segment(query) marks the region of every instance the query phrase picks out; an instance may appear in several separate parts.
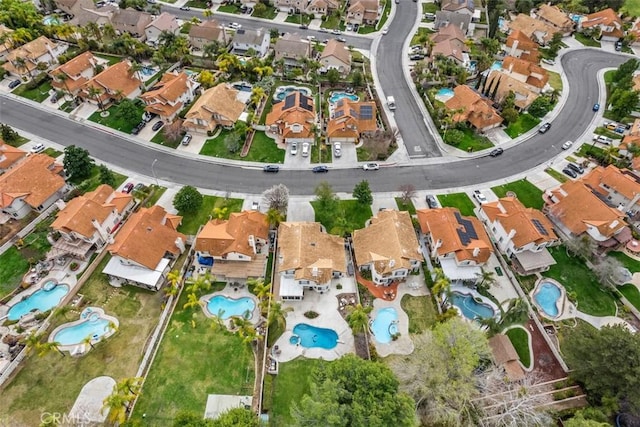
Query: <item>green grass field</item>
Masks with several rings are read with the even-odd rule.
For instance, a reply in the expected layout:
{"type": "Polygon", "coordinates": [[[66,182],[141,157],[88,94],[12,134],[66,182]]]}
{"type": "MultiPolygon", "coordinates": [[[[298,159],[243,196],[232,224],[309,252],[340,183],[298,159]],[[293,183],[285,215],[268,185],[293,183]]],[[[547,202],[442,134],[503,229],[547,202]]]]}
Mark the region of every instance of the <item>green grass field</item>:
{"type": "Polygon", "coordinates": [[[527,132],[538,125],[540,123],[540,119],[534,117],[526,113],[519,115],[517,120],[514,122],[509,124],[505,130],[505,131],[511,138],[515,138],[527,132]]]}
{"type": "Polygon", "coordinates": [[[223,130],[218,136],[207,140],[201,150],[199,154],[221,158],[268,163],[284,163],[285,150],[278,148],[274,140],[266,136],[265,132],[259,131],[255,133],[249,152],[246,157],[240,157],[241,151],[231,153],[226,146],[224,140],[226,136],[232,131],[223,130]]]}
{"type": "Polygon", "coordinates": [[[242,199],[226,199],[222,197],[204,195],[203,198],[203,202],[199,210],[193,214],[179,214],[183,216],[182,223],[178,228],[178,231],[188,235],[192,235],[197,233],[199,227],[207,222],[213,213],[214,208],[227,208],[224,220],[228,218],[231,212],[240,212],[242,207],[243,201],[242,199]]]}
{"type": "Polygon", "coordinates": [[[475,206],[472,201],[466,193],[453,193],[455,194],[442,195],[438,195],[437,197],[442,207],[455,207],[460,211],[462,215],[469,216],[475,216],[474,210],[475,206]]]}
{"type": "Polygon", "coordinates": [[[411,215],[415,215],[416,213],[416,209],[412,201],[410,199],[406,204],[401,197],[396,197],[395,200],[398,207],[398,210],[403,211],[408,211],[411,215]]]}
{"type": "Polygon", "coordinates": [[[621,262],[632,274],[636,272],[640,272],[640,261],[634,259],[628,256],[622,252],[616,252],[611,252],[607,255],[611,256],[621,262]]]}
{"type": "Polygon", "coordinates": [[[622,286],[618,287],[618,289],[631,304],[638,310],[640,310],[640,292],[636,286],[629,283],[622,286]]]}
{"type": "Polygon", "coordinates": [[[632,17],[640,17],[640,0],[626,0],[623,6],[620,11],[632,17]]]}
{"type": "Polygon", "coordinates": [[[500,198],[506,196],[507,192],[511,192],[515,193],[518,199],[525,207],[529,207],[537,209],[541,209],[544,204],[542,197],[543,191],[525,179],[524,179],[492,188],[492,191],[500,198]]]}
{"type": "MultiPolygon", "coordinates": [[[[338,209],[344,212],[344,216],[347,221],[349,226],[352,230],[364,228],[366,221],[373,216],[372,211],[370,206],[364,206],[356,200],[340,200],[338,209]]],[[[333,228],[334,224],[323,224],[329,233],[332,228],[333,228]]],[[[311,204],[315,211],[317,204],[314,200],[311,204]]]]}
{"type": "Polygon", "coordinates": [[[438,313],[431,296],[424,296],[416,297],[409,295],[404,295],[401,301],[401,308],[407,313],[409,320],[409,333],[416,334],[422,333],[429,329],[435,324],[438,313]]]}
{"type": "Polygon", "coordinates": [[[29,268],[29,263],[15,247],[11,247],[0,256],[0,297],[3,297],[15,289],[21,282],[23,276],[29,268]]]}
{"type": "Polygon", "coordinates": [[[513,345],[519,357],[521,362],[527,368],[531,365],[529,343],[528,338],[528,334],[526,330],[520,327],[515,328],[509,329],[506,333],[513,345]]]}

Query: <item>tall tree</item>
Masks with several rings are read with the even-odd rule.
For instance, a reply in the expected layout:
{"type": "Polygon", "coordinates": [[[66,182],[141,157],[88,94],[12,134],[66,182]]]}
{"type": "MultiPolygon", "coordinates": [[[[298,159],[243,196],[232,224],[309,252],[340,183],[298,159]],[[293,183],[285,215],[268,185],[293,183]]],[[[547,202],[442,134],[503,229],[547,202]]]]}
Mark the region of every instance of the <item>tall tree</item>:
{"type": "Polygon", "coordinates": [[[353,197],[358,200],[358,203],[368,206],[372,204],[373,200],[372,193],[367,180],[361,180],[354,188],[353,193],[353,197]]]}
{"type": "Polygon", "coordinates": [[[94,160],[90,158],[89,152],[85,149],[74,145],[70,145],[64,149],[63,167],[67,176],[74,182],[78,182],[90,176],[93,170],[94,160]]]}
{"type": "Polygon", "coordinates": [[[338,196],[334,194],[332,186],[323,180],[315,189],[316,199],[315,197],[316,207],[316,220],[326,226],[326,228],[330,230],[335,220],[335,215],[338,210],[339,204],[339,200],[338,196]]]}
{"type": "Polygon", "coordinates": [[[346,319],[348,323],[354,334],[366,332],[369,324],[369,315],[372,310],[372,306],[364,307],[360,304],[358,304],[351,309],[346,319]]]}
{"type": "Polygon", "coordinates": [[[270,307],[269,312],[268,319],[269,325],[277,324],[280,328],[284,330],[286,323],[286,318],[288,314],[294,310],[293,307],[283,307],[281,302],[273,302],[270,307]]]}
{"type": "Polygon", "coordinates": [[[289,196],[289,191],[287,187],[283,184],[277,184],[263,192],[262,197],[269,209],[273,209],[278,211],[283,214],[286,214],[288,206],[289,196]]]}
{"type": "Polygon", "coordinates": [[[106,184],[114,188],[116,183],[114,174],[113,173],[106,165],[102,164],[99,167],[99,179],[102,184],[106,184]]]}
{"type": "Polygon", "coordinates": [[[203,201],[203,197],[201,193],[199,193],[197,189],[191,186],[184,186],[179,190],[174,199],[173,205],[179,212],[191,214],[197,212],[202,205],[203,201]]]}

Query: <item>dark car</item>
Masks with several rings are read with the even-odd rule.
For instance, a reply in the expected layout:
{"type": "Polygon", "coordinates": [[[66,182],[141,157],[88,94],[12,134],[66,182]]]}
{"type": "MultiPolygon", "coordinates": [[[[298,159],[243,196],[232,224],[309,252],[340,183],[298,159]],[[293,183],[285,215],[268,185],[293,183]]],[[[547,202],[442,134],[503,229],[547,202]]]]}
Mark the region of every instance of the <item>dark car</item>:
{"type": "Polygon", "coordinates": [[[411,60],[419,60],[424,59],[424,55],[420,54],[413,54],[409,56],[410,61],[411,60]]]}
{"type": "Polygon", "coordinates": [[[327,166],[321,165],[319,166],[317,166],[312,169],[313,173],[327,173],[329,170],[327,166]]]}
{"type": "Polygon", "coordinates": [[[573,170],[568,167],[567,167],[562,170],[562,172],[565,174],[571,177],[572,178],[577,178],[577,174],[573,170]]]}
{"type": "Polygon", "coordinates": [[[439,207],[438,203],[434,195],[427,195],[426,197],[426,201],[429,207],[430,208],[434,209],[439,207]]]}
{"type": "Polygon", "coordinates": [[[275,173],[279,172],[279,166],[275,165],[267,165],[263,167],[263,170],[264,172],[275,173]]]}
{"type": "Polygon", "coordinates": [[[12,81],[11,81],[8,86],[10,89],[14,89],[21,84],[21,81],[17,79],[12,81]]]}
{"type": "Polygon", "coordinates": [[[592,108],[593,111],[595,112],[599,111],[600,107],[600,104],[599,103],[595,103],[592,108]]]}
{"type": "Polygon", "coordinates": [[[143,183],[139,183],[135,185],[134,190],[137,191],[141,191],[146,189],[146,187],[143,183]]]}
{"type": "Polygon", "coordinates": [[[304,29],[304,30],[308,29],[308,26],[304,24],[303,24],[299,26],[300,29],[304,29]]]}
{"type": "Polygon", "coordinates": [[[567,164],[567,168],[568,168],[572,170],[578,174],[582,174],[584,173],[584,169],[580,166],[577,164],[571,162],[567,164]]]}
{"type": "Polygon", "coordinates": [[[158,121],[152,126],[152,130],[154,131],[158,131],[159,129],[163,127],[164,123],[163,121],[158,121]]]}
{"type": "Polygon", "coordinates": [[[138,125],[136,126],[131,130],[131,134],[134,135],[138,135],[140,131],[142,128],[138,125]]]}
{"type": "Polygon", "coordinates": [[[551,125],[552,124],[547,122],[540,126],[540,127],[538,130],[538,132],[543,134],[547,132],[550,129],[551,125]]]}
{"type": "Polygon", "coordinates": [[[127,194],[131,192],[134,188],[134,184],[132,183],[127,183],[123,188],[122,192],[127,194]]]}
{"type": "Polygon", "coordinates": [[[490,156],[492,157],[496,157],[502,154],[503,154],[504,150],[501,148],[496,148],[490,152],[490,156]]]}
{"type": "Polygon", "coordinates": [[[617,51],[621,51],[623,47],[623,43],[620,41],[616,41],[615,44],[615,50],[617,51]]]}

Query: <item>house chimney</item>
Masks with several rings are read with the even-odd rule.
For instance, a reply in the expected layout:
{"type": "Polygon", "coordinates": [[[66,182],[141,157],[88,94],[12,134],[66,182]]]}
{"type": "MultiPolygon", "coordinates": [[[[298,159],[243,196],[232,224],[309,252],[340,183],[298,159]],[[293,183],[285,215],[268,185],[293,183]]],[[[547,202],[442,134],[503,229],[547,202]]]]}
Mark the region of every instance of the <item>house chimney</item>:
{"type": "Polygon", "coordinates": [[[473,257],[475,258],[479,255],[480,251],[480,248],[479,247],[475,247],[473,251],[473,257]]]}
{"type": "Polygon", "coordinates": [[[253,235],[249,235],[248,240],[248,242],[253,251],[254,254],[257,254],[255,239],[253,235]]]}
{"type": "Polygon", "coordinates": [[[182,239],[181,237],[178,237],[175,242],[176,247],[180,250],[180,253],[183,253],[186,249],[185,244],[182,239]]]}

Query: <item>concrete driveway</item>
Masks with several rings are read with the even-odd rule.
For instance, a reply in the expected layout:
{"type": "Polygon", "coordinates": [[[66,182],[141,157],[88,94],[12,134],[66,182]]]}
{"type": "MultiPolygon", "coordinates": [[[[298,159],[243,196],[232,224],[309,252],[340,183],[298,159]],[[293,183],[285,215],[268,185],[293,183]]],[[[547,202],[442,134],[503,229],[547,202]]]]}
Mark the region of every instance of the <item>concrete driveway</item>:
{"type": "Polygon", "coordinates": [[[335,157],[335,151],[332,145],[328,147],[332,150],[333,156],[333,164],[337,167],[352,167],[357,166],[357,154],[355,146],[353,143],[342,143],[341,151],[342,153],[340,157],[335,157]]]}
{"type": "Polygon", "coordinates": [[[315,221],[315,213],[310,203],[311,198],[303,196],[301,197],[291,197],[290,195],[287,214],[287,222],[311,222],[315,221]]]}

